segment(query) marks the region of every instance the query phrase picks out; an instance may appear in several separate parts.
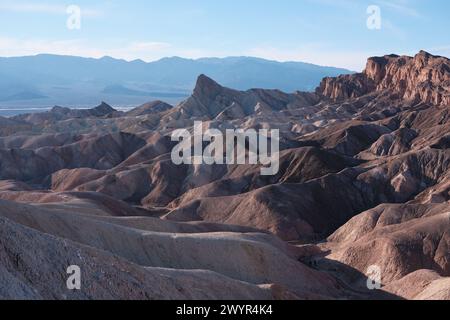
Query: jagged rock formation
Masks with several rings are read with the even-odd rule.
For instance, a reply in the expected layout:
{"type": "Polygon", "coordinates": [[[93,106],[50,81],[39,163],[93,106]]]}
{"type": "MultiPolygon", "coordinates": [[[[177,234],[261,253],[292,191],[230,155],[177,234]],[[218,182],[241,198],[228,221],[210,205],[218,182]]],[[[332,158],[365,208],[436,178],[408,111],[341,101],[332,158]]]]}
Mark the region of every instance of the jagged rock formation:
{"type": "Polygon", "coordinates": [[[435,105],[449,106],[450,102],[450,63],[448,59],[443,57],[433,56],[427,52],[421,51],[414,57],[391,55],[370,58],[367,63],[366,69],[361,74],[351,75],[347,75],[336,78],[325,78],[318,89],[318,93],[334,100],[340,100],[359,97],[372,92],[381,92],[386,90],[393,94],[396,94],[398,98],[410,101],[428,103],[435,105]]]}
{"type": "Polygon", "coordinates": [[[93,298],[238,299],[380,298],[445,299],[449,298],[450,224],[450,142],[449,59],[421,52],[414,57],[389,56],[370,58],[364,73],[325,79],[315,93],[284,93],[280,91],[255,89],[243,92],[226,88],[204,75],[200,75],[192,97],[174,107],[159,101],[148,103],[128,112],[119,112],[104,103],[90,111],[56,107],[48,112],[0,119],[0,271],[0,298],[89,299],[93,298]],[[260,176],[260,165],[175,165],[169,156],[175,144],[170,137],[173,130],[183,128],[192,130],[194,121],[203,120],[205,129],[280,129],[280,171],[272,176],[260,176]],[[66,263],[81,264],[92,286],[81,292],[67,292],[64,287],[66,263]],[[367,291],[364,275],[372,264],[381,268],[383,287],[381,291],[367,291]],[[104,270],[101,277],[96,276],[96,270],[104,270]]]}

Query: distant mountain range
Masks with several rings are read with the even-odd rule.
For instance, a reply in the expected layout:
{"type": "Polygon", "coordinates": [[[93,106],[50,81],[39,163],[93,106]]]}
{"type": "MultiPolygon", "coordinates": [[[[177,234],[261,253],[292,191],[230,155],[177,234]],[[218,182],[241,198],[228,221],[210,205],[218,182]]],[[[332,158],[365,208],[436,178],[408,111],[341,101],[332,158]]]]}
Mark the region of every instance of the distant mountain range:
{"type": "Polygon", "coordinates": [[[181,100],[188,96],[194,87],[198,74],[205,74],[217,80],[224,85],[234,89],[245,90],[252,88],[279,89],[287,92],[315,90],[323,77],[352,73],[348,70],[330,67],[325,67],[299,62],[279,62],[250,57],[204,58],[195,60],[176,57],[164,58],[158,61],[147,63],[141,60],[127,61],[106,57],[99,59],[42,54],[36,56],[0,58],[0,105],[5,107],[27,107],[61,105],[78,107],[91,105],[103,99],[114,105],[132,105],[149,101],[156,98],[166,100],[173,103],[181,100]]]}

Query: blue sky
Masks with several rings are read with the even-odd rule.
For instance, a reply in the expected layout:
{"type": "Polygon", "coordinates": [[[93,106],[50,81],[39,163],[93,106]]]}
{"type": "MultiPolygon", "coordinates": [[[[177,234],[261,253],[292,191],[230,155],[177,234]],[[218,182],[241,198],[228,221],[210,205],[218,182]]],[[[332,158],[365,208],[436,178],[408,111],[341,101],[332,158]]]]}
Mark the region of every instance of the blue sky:
{"type": "Polygon", "coordinates": [[[210,56],[255,56],[282,61],[301,61],[349,68],[353,70],[361,70],[368,56],[396,53],[412,55],[421,49],[450,57],[450,1],[446,0],[228,0],[168,0],[164,1],[144,0],[74,0],[70,1],[0,0],[0,56],[17,56],[49,53],[99,57],[107,55],[128,60],[139,59],[150,61],[167,56],[180,56],[190,58],[210,56]],[[66,11],[68,5],[78,5],[82,10],[80,30],[70,30],[65,26],[68,15],[66,11]],[[377,5],[381,11],[381,30],[368,30],[366,23],[368,18],[367,9],[369,5],[377,5]]]}

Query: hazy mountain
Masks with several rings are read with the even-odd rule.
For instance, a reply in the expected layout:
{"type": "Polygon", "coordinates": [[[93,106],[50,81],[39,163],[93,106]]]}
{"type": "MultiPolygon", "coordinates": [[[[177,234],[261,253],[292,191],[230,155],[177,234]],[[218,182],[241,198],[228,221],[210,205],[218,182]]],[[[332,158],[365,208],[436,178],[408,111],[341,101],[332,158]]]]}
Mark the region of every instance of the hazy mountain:
{"type": "Polygon", "coordinates": [[[22,100],[20,101],[27,100],[43,99],[47,97],[41,94],[29,91],[22,91],[15,94],[7,96],[1,98],[0,101],[13,101],[22,100]]]}
{"type": "Polygon", "coordinates": [[[164,99],[170,102],[177,102],[190,95],[199,74],[205,74],[215,79],[225,86],[243,91],[252,88],[278,89],[289,92],[298,90],[311,91],[318,85],[323,77],[351,73],[347,70],[298,62],[289,62],[283,63],[250,57],[204,58],[195,60],[172,57],[149,63],[139,60],[129,62],[108,57],[98,59],[41,54],[36,56],[0,58],[0,101],[8,101],[7,106],[50,106],[56,104],[79,106],[91,105],[101,99],[116,105],[136,105],[157,98],[164,99]],[[34,100],[32,94],[23,94],[24,92],[35,93],[39,92],[34,100]]]}

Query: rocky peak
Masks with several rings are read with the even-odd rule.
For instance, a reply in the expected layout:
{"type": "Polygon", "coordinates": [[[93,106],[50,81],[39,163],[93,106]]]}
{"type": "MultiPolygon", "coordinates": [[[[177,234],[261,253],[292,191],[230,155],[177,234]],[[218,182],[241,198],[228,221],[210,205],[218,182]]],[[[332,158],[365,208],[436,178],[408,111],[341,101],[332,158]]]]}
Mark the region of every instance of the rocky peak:
{"type": "Polygon", "coordinates": [[[399,56],[395,55],[385,55],[387,56],[379,57],[372,57],[368,59],[366,66],[366,68],[363,73],[370,79],[377,83],[381,82],[384,77],[385,77],[386,73],[386,67],[391,61],[399,58],[399,56]]]}
{"type": "Polygon", "coordinates": [[[66,114],[71,112],[70,108],[58,106],[54,106],[51,110],[52,113],[66,114]]]}
{"type": "Polygon", "coordinates": [[[216,96],[222,91],[223,87],[221,86],[216,82],[210,78],[203,74],[202,74],[198,77],[197,82],[194,91],[194,96],[200,97],[205,96],[216,96]]]}
{"type": "Polygon", "coordinates": [[[416,62],[418,62],[422,64],[422,66],[426,66],[427,65],[429,60],[433,58],[439,58],[432,55],[425,51],[421,50],[415,57],[416,62]]]}
{"type": "Polygon", "coordinates": [[[106,103],[104,102],[103,101],[100,105],[92,109],[91,108],[91,113],[96,116],[103,116],[116,112],[116,110],[106,103]]]}
{"type": "Polygon", "coordinates": [[[334,78],[325,78],[317,90],[318,93],[334,100],[340,100],[350,98],[355,98],[369,93],[385,91],[387,90],[398,95],[402,99],[438,105],[446,106],[450,105],[450,60],[446,58],[432,55],[424,51],[420,51],[416,56],[412,57],[406,56],[388,55],[381,57],[373,57],[368,59],[366,68],[362,73],[334,78]]]}

